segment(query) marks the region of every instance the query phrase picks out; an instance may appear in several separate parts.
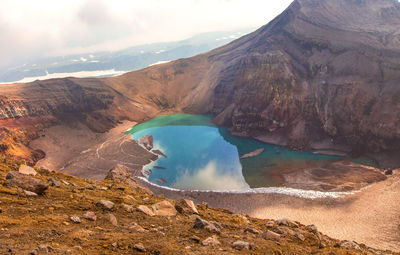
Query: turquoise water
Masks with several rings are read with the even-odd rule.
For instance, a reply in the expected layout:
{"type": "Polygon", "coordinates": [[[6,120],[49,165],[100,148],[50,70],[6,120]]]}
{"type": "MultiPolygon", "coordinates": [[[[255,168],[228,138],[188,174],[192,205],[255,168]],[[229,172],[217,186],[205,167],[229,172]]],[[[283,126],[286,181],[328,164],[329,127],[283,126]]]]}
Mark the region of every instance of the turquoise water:
{"type": "Polygon", "coordinates": [[[154,183],[165,186],[183,189],[216,190],[236,190],[261,187],[280,186],[283,182],[280,173],[295,168],[341,159],[342,157],[337,156],[317,155],[310,152],[303,152],[291,150],[287,148],[263,143],[254,139],[231,136],[225,128],[215,126],[211,121],[211,116],[203,115],[176,114],[157,117],[149,121],[135,126],[129,131],[135,140],[145,135],[151,134],[154,138],[154,149],[160,149],[168,158],[161,157],[156,161],[144,168],[152,170],[148,180],[154,183]],[[264,152],[255,157],[240,159],[240,156],[264,147],[264,152]]]}

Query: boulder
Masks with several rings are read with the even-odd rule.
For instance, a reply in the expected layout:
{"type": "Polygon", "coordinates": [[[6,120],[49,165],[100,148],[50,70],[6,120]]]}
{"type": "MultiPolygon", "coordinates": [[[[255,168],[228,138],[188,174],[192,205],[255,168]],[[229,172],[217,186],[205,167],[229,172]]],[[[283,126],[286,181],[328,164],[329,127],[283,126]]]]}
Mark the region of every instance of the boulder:
{"type": "Polygon", "coordinates": [[[203,246],[216,246],[221,244],[218,239],[216,235],[213,235],[213,236],[206,238],[202,243],[203,246]]]}
{"type": "Polygon", "coordinates": [[[269,240],[279,241],[281,237],[281,235],[272,231],[268,231],[270,230],[266,231],[265,231],[262,236],[263,236],[264,239],[269,240]]]}
{"type": "Polygon", "coordinates": [[[139,143],[149,151],[151,151],[153,148],[153,136],[151,135],[148,135],[144,136],[140,138],[139,139],[139,143]]]}
{"type": "Polygon", "coordinates": [[[141,212],[149,216],[154,216],[155,214],[152,209],[151,209],[148,207],[144,205],[140,205],[137,207],[137,211],[141,212]]]}
{"type": "Polygon", "coordinates": [[[198,211],[193,201],[192,200],[184,199],[178,199],[175,204],[175,208],[179,213],[184,214],[198,214],[198,211]]]}
{"type": "Polygon", "coordinates": [[[111,211],[114,207],[114,203],[110,201],[106,200],[99,200],[96,204],[96,206],[100,207],[104,210],[108,210],[111,211]]]}
{"type": "Polygon", "coordinates": [[[249,243],[244,241],[239,240],[237,241],[232,244],[232,248],[236,249],[237,250],[248,249],[250,248],[250,244],[249,243]]]}
{"type": "Polygon", "coordinates": [[[26,175],[15,171],[12,171],[7,174],[5,183],[3,184],[6,186],[16,186],[28,191],[30,191],[40,195],[44,194],[45,190],[48,189],[48,185],[43,182],[40,180],[26,175]]]}
{"type": "Polygon", "coordinates": [[[23,164],[21,165],[20,166],[18,172],[23,174],[28,175],[36,176],[37,174],[36,170],[29,166],[23,164]]]}
{"type": "Polygon", "coordinates": [[[168,201],[164,200],[153,205],[152,208],[155,215],[162,216],[174,216],[178,213],[177,212],[174,206],[168,201]]]}

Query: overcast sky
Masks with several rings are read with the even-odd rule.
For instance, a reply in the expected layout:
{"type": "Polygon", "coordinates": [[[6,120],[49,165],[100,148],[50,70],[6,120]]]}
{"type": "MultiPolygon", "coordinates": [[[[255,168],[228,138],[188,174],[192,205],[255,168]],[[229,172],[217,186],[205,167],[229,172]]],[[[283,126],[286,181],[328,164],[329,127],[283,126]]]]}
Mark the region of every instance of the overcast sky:
{"type": "Polygon", "coordinates": [[[116,50],[139,44],[180,40],[202,32],[233,30],[243,28],[262,26],[279,14],[290,4],[292,0],[148,0],[22,0],[0,0],[0,67],[13,62],[19,62],[40,56],[49,56],[91,52],[101,50],[116,50]]]}

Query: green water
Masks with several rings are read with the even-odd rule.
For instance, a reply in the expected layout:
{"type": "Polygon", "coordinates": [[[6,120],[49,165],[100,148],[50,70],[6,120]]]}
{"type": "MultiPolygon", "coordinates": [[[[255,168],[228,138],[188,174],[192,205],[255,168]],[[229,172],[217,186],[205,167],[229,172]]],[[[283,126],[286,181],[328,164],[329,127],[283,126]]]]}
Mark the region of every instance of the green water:
{"type": "Polygon", "coordinates": [[[283,171],[306,166],[310,166],[324,162],[337,160],[344,157],[313,154],[309,152],[303,152],[291,150],[285,147],[268,144],[249,138],[244,138],[231,136],[225,128],[215,126],[211,121],[211,116],[203,115],[176,114],[157,117],[149,121],[135,126],[129,131],[135,140],[150,133],[154,138],[154,149],[160,149],[168,158],[160,157],[156,162],[144,168],[152,170],[149,176],[150,181],[157,184],[170,187],[184,189],[217,190],[237,190],[261,187],[280,186],[283,182],[279,174],[283,171]],[[240,156],[264,147],[264,152],[255,157],[240,159],[240,156]]]}

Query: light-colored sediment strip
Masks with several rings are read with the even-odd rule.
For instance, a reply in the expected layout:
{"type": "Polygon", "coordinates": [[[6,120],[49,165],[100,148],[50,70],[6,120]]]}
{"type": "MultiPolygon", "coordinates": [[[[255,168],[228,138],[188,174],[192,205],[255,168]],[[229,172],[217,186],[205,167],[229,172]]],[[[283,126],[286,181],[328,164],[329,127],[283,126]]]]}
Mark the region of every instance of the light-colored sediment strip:
{"type": "Polygon", "coordinates": [[[400,170],[396,170],[394,175],[384,181],[372,184],[358,192],[340,195],[336,192],[324,196],[318,192],[313,194],[320,194],[312,197],[310,192],[305,192],[310,198],[305,198],[300,190],[286,189],[286,195],[283,189],[268,190],[268,189],[248,192],[240,191],[186,191],[166,188],[153,184],[142,178],[136,178],[140,184],[150,189],[156,194],[163,194],[167,197],[172,198],[186,197],[199,203],[204,201],[213,207],[224,208],[239,213],[245,213],[256,218],[275,219],[287,217],[305,224],[315,224],[320,231],[334,238],[352,240],[380,249],[388,249],[400,252],[400,170]],[[287,190],[297,193],[296,196],[287,194],[287,190]]]}

